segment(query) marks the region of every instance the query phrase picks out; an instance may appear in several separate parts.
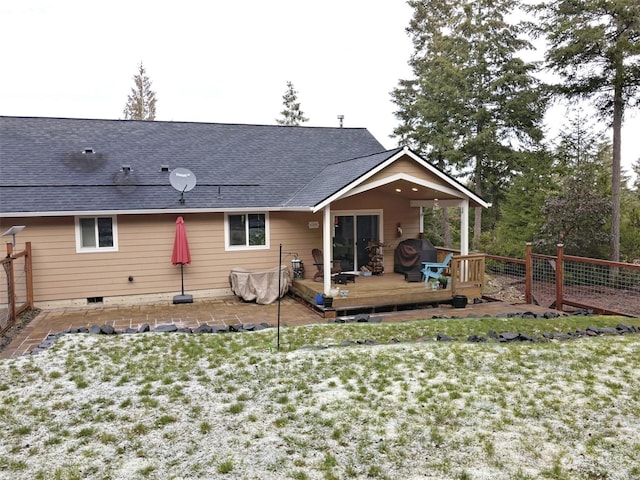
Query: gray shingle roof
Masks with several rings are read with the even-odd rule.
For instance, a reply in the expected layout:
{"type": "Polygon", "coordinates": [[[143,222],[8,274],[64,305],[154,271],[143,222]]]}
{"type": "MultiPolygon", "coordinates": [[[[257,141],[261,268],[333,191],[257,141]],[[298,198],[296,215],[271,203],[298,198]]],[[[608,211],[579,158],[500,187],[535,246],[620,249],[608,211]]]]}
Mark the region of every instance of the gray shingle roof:
{"type": "Polygon", "coordinates": [[[335,193],[344,186],[360,177],[401,150],[401,148],[391,150],[329,164],[312,179],[305,187],[301,189],[288,201],[288,206],[316,205],[335,193]]]}
{"type": "Polygon", "coordinates": [[[179,195],[170,185],[168,172],[160,171],[163,165],[188,168],[197,176],[197,186],[185,195],[187,208],[221,209],[244,208],[299,208],[312,207],[388,157],[390,153],[365,129],[195,123],[12,117],[0,117],[0,209],[1,213],[107,211],[112,210],[159,210],[180,208],[179,195]],[[121,170],[125,164],[132,168],[128,178],[121,170]],[[90,148],[96,153],[81,153],[90,148]]]}

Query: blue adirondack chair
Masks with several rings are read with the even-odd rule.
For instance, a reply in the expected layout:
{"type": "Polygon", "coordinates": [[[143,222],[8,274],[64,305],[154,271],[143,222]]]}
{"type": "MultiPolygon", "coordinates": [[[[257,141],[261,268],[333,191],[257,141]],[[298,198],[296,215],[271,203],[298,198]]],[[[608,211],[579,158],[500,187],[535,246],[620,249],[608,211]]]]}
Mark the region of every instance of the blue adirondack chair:
{"type": "Polygon", "coordinates": [[[422,272],[425,283],[431,278],[435,278],[436,279],[440,277],[445,268],[447,268],[453,256],[453,253],[449,253],[441,263],[434,263],[424,262],[422,263],[423,267],[422,272]]]}

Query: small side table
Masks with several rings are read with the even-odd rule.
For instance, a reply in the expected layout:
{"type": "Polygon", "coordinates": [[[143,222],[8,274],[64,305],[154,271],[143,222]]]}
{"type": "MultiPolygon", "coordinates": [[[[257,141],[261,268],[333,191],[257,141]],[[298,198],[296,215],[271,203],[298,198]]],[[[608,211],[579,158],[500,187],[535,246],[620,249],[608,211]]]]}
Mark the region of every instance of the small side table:
{"type": "Polygon", "coordinates": [[[341,272],[341,273],[333,275],[333,281],[337,284],[348,284],[346,283],[351,282],[355,283],[355,279],[358,274],[357,273],[349,272],[341,272]]]}

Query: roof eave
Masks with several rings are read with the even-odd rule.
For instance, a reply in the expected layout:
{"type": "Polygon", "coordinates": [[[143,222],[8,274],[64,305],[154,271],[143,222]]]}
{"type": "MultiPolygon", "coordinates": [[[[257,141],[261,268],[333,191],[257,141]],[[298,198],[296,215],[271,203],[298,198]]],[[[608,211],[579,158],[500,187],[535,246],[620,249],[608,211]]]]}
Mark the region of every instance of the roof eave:
{"type": "Polygon", "coordinates": [[[185,208],[155,209],[123,210],[92,210],[82,211],[78,210],[70,211],[57,211],[19,212],[1,213],[2,218],[20,218],[43,217],[82,216],[145,215],[155,214],[220,213],[237,213],[263,211],[275,212],[279,211],[298,212],[307,212],[312,211],[312,207],[308,206],[288,207],[270,207],[262,206],[258,207],[224,208],[185,208]]]}

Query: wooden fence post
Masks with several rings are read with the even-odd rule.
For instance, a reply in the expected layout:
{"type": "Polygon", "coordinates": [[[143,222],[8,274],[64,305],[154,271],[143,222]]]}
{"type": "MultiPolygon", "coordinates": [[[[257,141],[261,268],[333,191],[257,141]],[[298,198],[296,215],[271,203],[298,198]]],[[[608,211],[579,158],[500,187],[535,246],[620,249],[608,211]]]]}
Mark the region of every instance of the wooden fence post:
{"type": "Polygon", "coordinates": [[[10,259],[7,266],[8,286],[8,316],[9,314],[8,324],[13,324],[16,320],[16,306],[15,283],[14,271],[13,258],[13,246],[11,243],[7,243],[6,246],[7,254],[7,258],[10,259]]]}
{"type": "Polygon", "coordinates": [[[30,309],[34,309],[34,302],[33,281],[32,258],[31,242],[25,242],[25,252],[26,254],[25,259],[26,281],[27,303],[30,309]]]}
{"type": "Polygon", "coordinates": [[[526,245],[525,256],[525,304],[532,304],[532,292],[533,270],[532,247],[532,243],[527,241],[526,245]]]}
{"type": "Polygon", "coordinates": [[[555,274],[556,280],[555,284],[556,290],[556,310],[563,311],[563,295],[564,259],[563,261],[564,253],[564,244],[557,244],[556,261],[556,270],[555,274]]]}

